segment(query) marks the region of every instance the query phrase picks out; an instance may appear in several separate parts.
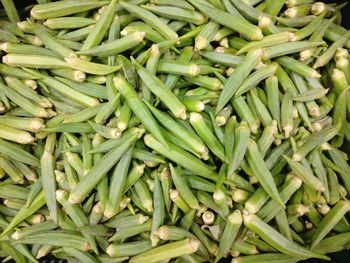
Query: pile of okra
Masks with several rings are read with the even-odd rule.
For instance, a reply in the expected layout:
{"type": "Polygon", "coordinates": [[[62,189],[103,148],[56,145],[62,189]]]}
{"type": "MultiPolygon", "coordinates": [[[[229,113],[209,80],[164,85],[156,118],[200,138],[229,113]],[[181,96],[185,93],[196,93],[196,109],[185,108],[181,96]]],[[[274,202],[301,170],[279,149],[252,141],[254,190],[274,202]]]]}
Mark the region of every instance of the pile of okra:
{"type": "Polygon", "coordinates": [[[329,260],[329,253],[345,250],[350,244],[350,176],[349,156],[350,128],[350,31],[341,26],[343,5],[305,0],[71,0],[57,1],[41,0],[22,9],[16,9],[12,0],[1,0],[0,15],[0,192],[0,257],[17,263],[36,262],[48,255],[71,262],[98,263],[132,262],[136,263],[167,262],[186,263],[209,262],[254,263],[292,263],[312,258],[329,260]]]}

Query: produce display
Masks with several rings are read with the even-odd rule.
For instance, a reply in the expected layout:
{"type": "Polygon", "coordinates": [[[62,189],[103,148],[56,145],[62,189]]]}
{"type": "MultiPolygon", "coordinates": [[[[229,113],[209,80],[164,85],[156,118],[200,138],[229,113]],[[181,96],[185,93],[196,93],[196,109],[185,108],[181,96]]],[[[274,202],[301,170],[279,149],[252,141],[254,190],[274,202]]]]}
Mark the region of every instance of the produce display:
{"type": "Polygon", "coordinates": [[[349,162],[350,122],[350,30],[341,26],[343,4],[328,4],[311,0],[67,0],[60,1],[37,0],[35,4],[20,9],[15,7],[13,0],[0,0],[0,176],[0,257],[6,262],[36,262],[48,255],[71,262],[98,263],[130,262],[135,263],[169,262],[184,263],[212,262],[253,263],[293,263],[308,259],[330,260],[329,253],[341,251],[350,246],[350,168],[349,162]]]}

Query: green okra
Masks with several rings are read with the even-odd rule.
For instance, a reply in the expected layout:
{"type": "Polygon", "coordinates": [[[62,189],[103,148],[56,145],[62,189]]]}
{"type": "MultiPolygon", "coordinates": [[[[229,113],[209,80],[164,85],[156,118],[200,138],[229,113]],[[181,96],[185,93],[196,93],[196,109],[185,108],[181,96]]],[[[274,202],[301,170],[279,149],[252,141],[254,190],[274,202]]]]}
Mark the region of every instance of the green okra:
{"type": "Polygon", "coordinates": [[[209,4],[204,2],[195,0],[191,0],[190,3],[192,4],[209,17],[218,23],[223,25],[231,29],[244,35],[250,39],[255,40],[260,40],[263,36],[261,30],[247,21],[240,18],[232,16],[225,12],[220,10],[209,4]]]}

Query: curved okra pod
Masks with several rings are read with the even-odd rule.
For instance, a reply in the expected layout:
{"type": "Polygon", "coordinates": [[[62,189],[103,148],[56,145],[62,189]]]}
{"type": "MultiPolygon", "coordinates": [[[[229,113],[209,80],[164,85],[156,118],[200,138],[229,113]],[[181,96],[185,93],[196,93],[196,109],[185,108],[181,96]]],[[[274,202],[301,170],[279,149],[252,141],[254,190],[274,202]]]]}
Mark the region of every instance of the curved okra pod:
{"type": "Polygon", "coordinates": [[[264,48],[262,50],[262,57],[261,55],[262,60],[266,60],[282,56],[299,52],[309,48],[313,48],[324,44],[324,42],[318,42],[300,41],[296,41],[294,42],[290,42],[281,44],[277,46],[270,47],[264,48]]]}
{"type": "Polygon", "coordinates": [[[234,172],[235,172],[241,162],[244,158],[245,153],[247,148],[250,135],[250,130],[247,124],[247,122],[243,121],[242,121],[236,129],[234,133],[234,138],[235,142],[233,150],[231,159],[228,160],[228,165],[227,174],[228,176],[234,172]]]}
{"type": "Polygon", "coordinates": [[[206,48],[210,43],[213,40],[214,36],[219,29],[219,24],[214,21],[209,21],[201,31],[196,37],[195,39],[195,43],[194,48],[199,51],[206,48]]]}
{"type": "MultiPolygon", "coordinates": [[[[25,131],[17,130],[17,129],[0,124],[0,137],[4,139],[22,144],[34,143],[34,139],[31,135],[31,134],[25,131]]],[[[1,117],[0,120],[2,119],[1,117]]]]}
{"type": "Polygon", "coordinates": [[[110,1],[108,6],[106,6],[103,10],[103,12],[92,29],[87,36],[80,50],[86,50],[98,45],[102,40],[105,34],[108,30],[114,18],[116,4],[118,0],[113,0],[111,1],[110,1]]]}
{"type": "MultiPolygon", "coordinates": [[[[179,62],[185,63],[189,63],[193,56],[193,48],[191,47],[185,47],[179,56],[176,61],[179,62]]],[[[173,89],[180,78],[182,76],[178,75],[169,74],[166,79],[165,84],[165,86],[171,90],[173,89]]]]}
{"type": "Polygon", "coordinates": [[[127,50],[133,48],[143,41],[145,34],[146,33],[137,31],[132,33],[131,34],[116,40],[100,45],[87,49],[83,49],[79,51],[76,52],[76,54],[81,55],[93,56],[104,57],[117,54],[127,50]]]}
{"type": "Polygon", "coordinates": [[[89,245],[83,237],[75,233],[55,231],[47,231],[44,233],[38,233],[13,242],[16,244],[42,244],[63,247],[72,247],[78,249],[82,251],[87,251],[90,249],[89,245]]]}
{"type": "Polygon", "coordinates": [[[7,85],[23,96],[31,100],[36,103],[40,106],[45,108],[49,108],[53,106],[52,105],[48,99],[43,97],[20,81],[18,79],[10,77],[5,77],[5,82],[6,80],[7,85]]]}
{"type": "Polygon", "coordinates": [[[6,157],[19,161],[23,163],[37,167],[39,167],[40,166],[40,162],[38,158],[31,154],[26,151],[18,145],[10,142],[6,140],[0,139],[0,153],[6,157]]]}
{"type": "Polygon", "coordinates": [[[314,251],[318,251],[317,252],[326,254],[331,253],[345,249],[348,245],[350,237],[350,235],[347,231],[347,233],[336,234],[336,235],[326,238],[322,240],[314,247],[314,251]]]}
{"type": "Polygon", "coordinates": [[[122,95],[133,112],[140,120],[143,124],[146,129],[158,140],[165,145],[167,145],[167,143],[158,126],[158,125],[145,104],[142,101],[136,92],[124,78],[120,77],[115,77],[113,80],[116,88],[122,95]]]}
{"type": "Polygon", "coordinates": [[[111,66],[103,64],[96,63],[83,60],[75,56],[70,56],[65,58],[66,64],[73,69],[82,71],[86,73],[97,75],[107,75],[116,71],[120,69],[122,67],[120,66],[111,66]]]}
{"type": "Polygon", "coordinates": [[[321,192],[325,191],[325,187],[322,182],[318,178],[314,176],[312,170],[298,162],[296,162],[284,155],[283,157],[286,159],[289,165],[296,175],[303,180],[304,183],[314,189],[321,192]]]}
{"type": "Polygon", "coordinates": [[[221,10],[216,8],[210,4],[206,2],[195,0],[188,1],[205,14],[210,18],[220,24],[240,33],[248,38],[252,40],[259,40],[263,38],[263,35],[261,31],[258,27],[243,19],[242,18],[233,16],[221,10]]]}
{"type": "Polygon", "coordinates": [[[197,199],[187,184],[187,183],[178,172],[180,170],[178,169],[176,170],[171,163],[169,164],[171,172],[172,180],[176,188],[179,192],[182,197],[192,210],[193,209],[197,209],[199,208],[199,204],[197,199]]]}
{"type": "Polygon", "coordinates": [[[343,47],[349,39],[350,35],[350,30],[343,35],[336,41],[320,56],[317,59],[313,66],[314,69],[316,69],[325,65],[332,59],[337,49],[343,47]]]}
{"type": "Polygon", "coordinates": [[[1,235],[0,234],[1,237],[7,234],[11,231],[19,224],[38,211],[41,207],[45,205],[46,203],[43,191],[40,191],[33,200],[29,207],[24,206],[20,209],[3,231],[1,235]]]}
{"type": "Polygon", "coordinates": [[[148,262],[156,262],[169,259],[178,257],[182,255],[185,255],[194,253],[198,250],[200,243],[199,241],[193,238],[189,238],[183,240],[170,243],[152,249],[147,252],[138,255],[131,258],[129,262],[132,263],[139,263],[147,261],[148,262]]]}
{"type": "Polygon", "coordinates": [[[217,175],[210,167],[206,165],[197,158],[189,153],[183,150],[177,146],[168,142],[169,149],[158,141],[151,135],[147,133],[144,137],[145,144],[152,149],[156,150],[158,152],[169,159],[177,163],[183,167],[202,177],[210,179],[216,181],[217,175]]]}
{"type": "Polygon", "coordinates": [[[138,74],[143,81],[152,92],[165,104],[174,115],[175,117],[180,118],[185,120],[187,118],[186,111],[185,107],[179,100],[159,79],[146,69],[139,64],[136,60],[132,59],[133,63],[135,66],[138,74]]]}
{"type": "Polygon", "coordinates": [[[334,126],[330,126],[330,127],[324,129],[318,132],[316,132],[308,136],[303,144],[293,155],[293,161],[299,161],[301,160],[309,153],[315,148],[325,143],[331,139],[336,135],[338,134],[338,128],[334,126]]]}
{"type": "Polygon", "coordinates": [[[152,246],[150,241],[146,240],[141,240],[143,241],[133,241],[121,244],[117,243],[113,243],[109,245],[106,251],[106,252],[110,257],[115,258],[127,256],[134,256],[143,253],[152,249],[152,246]]]}
{"type": "Polygon", "coordinates": [[[163,17],[165,17],[179,21],[182,21],[192,23],[196,25],[200,25],[206,23],[208,19],[207,17],[197,11],[184,9],[179,7],[164,6],[152,5],[143,5],[142,7],[150,11],[163,17]]]}
{"type": "Polygon", "coordinates": [[[174,39],[178,37],[177,33],[172,30],[168,25],[162,22],[159,18],[149,11],[141,7],[125,2],[120,2],[120,5],[131,13],[137,17],[138,17],[144,21],[144,22],[152,27],[164,37],[169,40],[174,39]]]}
{"type": "Polygon", "coordinates": [[[263,48],[273,46],[284,43],[292,41],[294,34],[290,32],[280,32],[282,33],[272,34],[274,35],[265,36],[262,40],[250,42],[250,43],[242,47],[236,54],[239,55],[247,52],[252,49],[257,48],[263,48]]]}
{"type": "Polygon", "coordinates": [[[243,82],[249,75],[250,73],[260,61],[261,50],[255,50],[255,49],[248,52],[248,53],[242,62],[237,67],[234,72],[229,78],[225,84],[219,98],[216,108],[216,113],[218,113],[226,104],[237,91],[240,86],[243,82]]]}
{"type": "Polygon", "coordinates": [[[192,112],[190,115],[190,120],[189,120],[192,126],[195,130],[196,132],[206,144],[211,151],[219,158],[224,161],[226,161],[226,158],[224,149],[222,145],[215,135],[214,135],[206,124],[204,119],[202,115],[199,113],[192,112]]]}
{"type": "Polygon", "coordinates": [[[252,89],[262,81],[268,78],[274,74],[277,69],[277,65],[273,63],[269,65],[260,69],[253,73],[248,77],[246,79],[241,85],[238,89],[235,94],[235,98],[236,97],[240,96],[252,89]]]}
{"type": "Polygon", "coordinates": [[[274,263],[295,263],[301,260],[300,259],[300,258],[294,256],[282,254],[283,253],[264,253],[264,254],[241,256],[235,258],[230,262],[233,263],[269,263],[267,262],[274,263]]]}
{"type": "MultiPolygon", "coordinates": [[[[69,193],[64,190],[60,189],[55,192],[55,193],[57,201],[62,205],[69,216],[77,227],[81,227],[86,226],[90,223],[88,219],[79,205],[75,204],[70,204],[68,201],[69,193]]],[[[97,253],[98,251],[97,249],[95,240],[93,236],[89,234],[84,234],[83,232],[83,235],[86,239],[92,249],[97,253]]]]}
{"type": "Polygon", "coordinates": [[[154,206],[154,211],[152,220],[151,237],[151,241],[157,240],[156,235],[158,237],[157,232],[162,225],[163,225],[165,218],[165,206],[164,199],[162,191],[161,182],[160,184],[159,176],[156,175],[154,183],[155,183],[154,188],[153,202],[154,206]]]}
{"type": "Polygon", "coordinates": [[[38,25],[34,23],[30,20],[28,19],[27,21],[29,25],[30,28],[32,29],[36,36],[40,38],[40,39],[45,45],[47,47],[58,55],[62,58],[68,57],[69,56],[74,55],[73,50],[67,47],[60,42],[47,32],[45,29],[38,25]]]}
{"type": "Polygon", "coordinates": [[[321,221],[312,236],[311,245],[311,249],[315,247],[333,228],[341,219],[344,215],[350,211],[350,202],[347,200],[341,200],[333,207],[321,221]]]}
{"type": "Polygon", "coordinates": [[[58,219],[57,204],[55,194],[56,188],[56,184],[54,172],[54,160],[53,153],[56,136],[57,135],[53,133],[47,137],[44,153],[41,157],[41,173],[43,185],[43,190],[49,211],[50,211],[50,216],[53,221],[57,223],[58,219]]]}
{"type": "Polygon", "coordinates": [[[328,256],[315,252],[306,249],[289,240],[282,235],[273,228],[267,224],[256,215],[251,215],[243,213],[243,217],[244,225],[259,235],[265,241],[276,249],[283,253],[300,258],[304,259],[308,258],[312,258],[329,259],[328,256]]]}
{"type": "Polygon", "coordinates": [[[38,4],[34,6],[31,10],[31,14],[34,18],[39,20],[44,19],[59,17],[73,14],[93,9],[100,7],[108,3],[107,1],[98,2],[90,0],[82,2],[78,0],[72,0],[69,6],[65,2],[54,3],[38,4]]]}
{"type": "Polygon", "coordinates": [[[279,194],[270,171],[267,167],[265,162],[262,157],[257,145],[251,138],[248,143],[248,152],[247,159],[248,163],[253,171],[254,171],[255,175],[262,186],[266,191],[269,196],[274,200],[283,208],[285,207],[285,206],[279,194]]]}
{"type": "Polygon", "coordinates": [[[271,146],[275,139],[275,135],[278,133],[277,124],[276,120],[274,120],[267,126],[266,126],[262,133],[257,142],[260,152],[264,158],[268,150],[271,146]]]}
{"type": "Polygon", "coordinates": [[[11,76],[21,79],[32,79],[30,80],[40,79],[40,76],[34,75],[22,69],[18,68],[11,67],[4,64],[0,64],[0,73],[11,76]]]}
{"type": "Polygon", "coordinates": [[[194,64],[183,63],[176,61],[172,61],[160,60],[157,68],[157,72],[164,73],[174,74],[179,75],[192,76],[196,76],[200,74],[200,68],[198,65],[194,64]]]}
{"type": "Polygon", "coordinates": [[[131,147],[119,161],[113,172],[113,174],[111,179],[108,199],[106,205],[106,207],[104,211],[104,215],[108,218],[110,218],[116,214],[119,210],[119,206],[122,196],[127,175],[133,152],[133,147],[131,147]]]}
{"type": "Polygon", "coordinates": [[[137,137],[136,133],[130,138],[126,139],[121,145],[116,147],[107,154],[87,173],[73,189],[70,194],[69,201],[71,203],[78,203],[85,198],[88,193],[94,188],[106,173],[106,172],[110,170],[113,166],[123,155],[132,144],[133,144],[137,137]]]}
{"type": "Polygon", "coordinates": [[[11,88],[4,85],[5,84],[0,83],[0,91],[1,91],[10,99],[14,102],[32,115],[32,116],[46,118],[48,117],[48,112],[42,107],[38,106],[32,102],[30,101],[19,93],[18,93],[11,88]]]}
{"type": "Polygon", "coordinates": [[[276,59],[276,60],[278,63],[279,64],[285,68],[298,74],[305,77],[316,78],[320,78],[321,76],[316,70],[291,57],[285,56],[284,56],[276,59]]]}
{"type": "Polygon", "coordinates": [[[95,23],[96,22],[94,19],[83,17],[67,17],[61,18],[54,18],[48,19],[42,24],[44,25],[51,29],[64,29],[81,28],[95,23]]]}
{"type": "Polygon", "coordinates": [[[44,56],[36,55],[32,55],[12,54],[8,54],[5,56],[3,56],[2,61],[3,63],[12,67],[16,67],[39,68],[47,69],[50,68],[66,68],[70,66],[67,63],[60,59],[53,57],[44,56]]]}
{"type": "Polygon", "coordinates": [[[265,104],[262,102],[257,93],[256,90],[250,90],[249,94],[248,95],[248,99],[251,99],[252,103],[252,105],[254,108],[259,121],[260,121],[263,126],[266,127],[272,122],[272,118],[265,104]]]}
{"type": "Polygon", "coordinates": [[[281,113],[282,111],[281,118],[281,127],[284,132],[284,136],[285,138],[289,138],[291,136],[291,132],[293,131],[294,122],[293,124],[293,115],[292,111],[293,107],[293,102],[289,94],[287,93],[286,92],[283,96],[281,104],[281,113]]]}
{"type": "Polygon", "coordinates": [[[218,251],[214,262],[218,262],[222,257],[228,253],[234,242],[241,226],[242,224],[242,218],[240,210],[236,210],[230,214],[227,219],[221,238],[218,251]]]}

